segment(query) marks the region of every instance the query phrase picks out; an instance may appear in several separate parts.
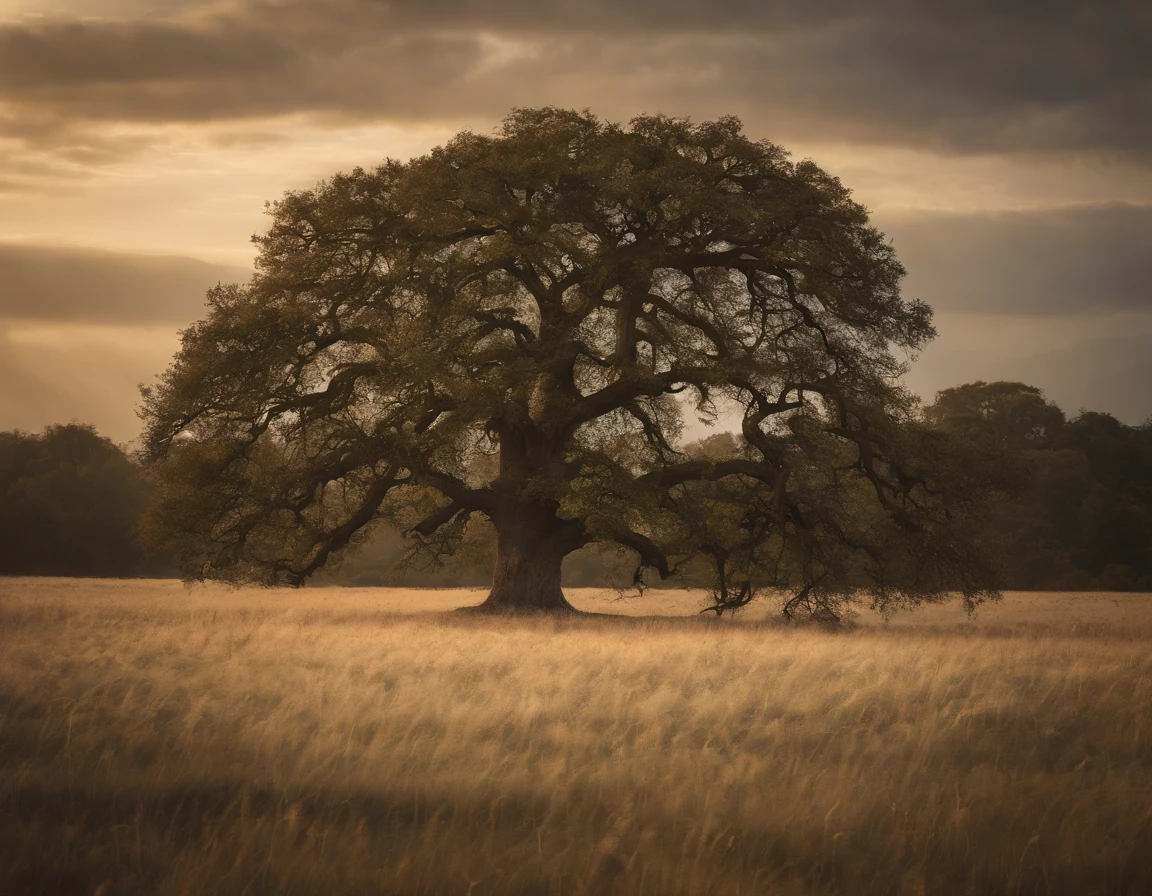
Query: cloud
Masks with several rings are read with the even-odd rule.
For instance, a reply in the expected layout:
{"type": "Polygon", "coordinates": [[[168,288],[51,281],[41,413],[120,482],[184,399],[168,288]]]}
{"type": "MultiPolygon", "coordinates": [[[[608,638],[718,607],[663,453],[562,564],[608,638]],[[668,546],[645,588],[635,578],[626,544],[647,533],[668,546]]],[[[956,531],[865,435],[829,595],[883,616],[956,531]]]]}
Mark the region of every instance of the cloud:
{"type": "Polygon", "coordinates": [[[615,117],[657,109],[704,118],[735,111],[758,131],[783,139],[844,139],[888,145],[912,145],[952,152],[1093,152],[1152,160],[1152,16],[1137,2],[971,2],[887,0],[862,11],[858,3],[743,0],[639,0],[627,4],[602,0],[510,0],[481,4],[468,0],[242,0],[181,9],[167,18],[131,18],[114,21],[57,17],[0,24],[0,91],[13,115],[65,123],[211,121],[304,114],[360,120],[496,119],[514,105],[590,106],[615,117]]]}
{"type": "Polygon", "coordinates": [[[246,280],[251,274],[243,268],[215,265],[188,258],[139,255],[63,247],[32,246],[0,243],[0,320],[142,324],[157,323],[186,324],[202,316],[206,290],[217,283],[246,280]]]}
{"type": "MultiPolygon", "coordinates": [[[[908,272],[904,295],[923,299],[939,311],[1041,316],[1110,314],[1123,311],[1152,312],[1152,205],[1113,203],[1002,212],[888,214],[877,221],[891,239],[908,272]]],[[[188,322],[201,316],[205,290],[219,282],[245,281],[251,272],[242,267],[209,264],[192,258],[108,252],[81,248],[0,242],[0,318],[105,323],[188,322]]]]}
{"type": "Polygon", "coordinates": [[[135,438],[140,426],[134,412],[138,383],[149,382],[167,366],[178,343],[176,329],[203,316],[205,291],[220,281],[246,280],[252,273],[244,268],[210,264],[191,258],[140,255],[71,247],[0,243],[0,429],[18,428],[35,431],[47,425],[71,420],[92,423],[104,434],[121,441],[135,438]]]}
{"type": "MultiPolygon", "coordinates": [[[[878,222],[892,240],[908,272],[904,294],[925,300],[937,310],[1026,315],[1089,315],[1129,310],[1152,312],[1152,206],[1115,203],[1005,212],[941,213],[935,212],[882,216],[878,222]]],[[[191,258],[107,252],[81,248],[0,243],[0,318],[108,323],[131,322],[188,322],[201,316],[205,291],[218,282],[246,281],[251,272],[241,267],[210,264],[191,258]]]]}
{"type": "Polygon", "coordinates": [[[221,29],[201,30],[173,24],[150,22],[120,22],[48,21],[41,24],[10,26],[0,31],[0,81],[9,92],[28,93],[55,87],[78,88],[185,80],[225,80],[257,74],[277,73],[293,61],[294,54],[269,36],[256,31],[232,32],[221,29]]]}
{"type": "Polygon", "coordinates": [[[1152,205],[1113,203],[1020,211],[958,214],[921,213],[880,221],[909,273],[904,290],[906,295],[920,297],[937,309],[1036,315],[1067,314],[1087,315],[1128,310],[1152,311],[1152,205]]]}

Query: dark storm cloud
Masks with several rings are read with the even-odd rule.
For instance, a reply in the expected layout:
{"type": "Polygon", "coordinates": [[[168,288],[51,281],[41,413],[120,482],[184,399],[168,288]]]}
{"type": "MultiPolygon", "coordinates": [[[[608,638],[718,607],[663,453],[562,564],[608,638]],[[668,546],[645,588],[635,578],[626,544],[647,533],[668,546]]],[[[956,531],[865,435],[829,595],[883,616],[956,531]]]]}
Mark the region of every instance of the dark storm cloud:
{"type": "Polygon", "coordinates": [[[705,117],[734,111],[769,136],[836,138],[963,151],[1090,151],[1152,157],[1152,16],[1144,3],[888,1],[866,7],[845,1],[764,3],[754,0],[611,2],[429,0],[395,3],[361,0],[247,1],[159,21],[36,21],[0,25],[0,94],[10,105],[74,120],[204,121],[302,112],[368,119],[438,119],[500,115],[513,105],[556,104],[592,107],[614,116],[659,109],[705,117]],[[523,54],[501,55],[499,39],[516,39],[523,54]]]}
{"type": "Polygon", "coordinates": [[[51,22],[29,26],[10,26],[0,31],[0,83],[17,94],[51,88],[83,88],[95,85],[131,84],[200,79],[227,79],[280,71],[292,60],[294,53],[259,32],[236,33],[219,29],[209,32],[161,23],[51,22]]]}
{"type": "Polygon", "coordinates": [[[250,273],[242,268],[210,264],[189,258],[148,256],[63,247],[47,247],[0,243],[0,319],[36,320],[57,322],[135,324],[164,323],[185,324],[202,317],[206,290],[219,282],[246,280],[250,273]]]}
{"type": "Polygon", "coordinates": [[[340,30],[338,20],[288,19],[268,23],[229,18],[202,24],[73,22],[0,27],[0,99],[24,114],[8,114],[0,123],[0,132],[38,144],[51,143],[56,133],[75,133],[78,123],[117,120],[139,122],[199,122],[282,115],[298,112],[423,116],[437,113],[426,105],[440,87],[459,86],[479,59],[479,45],[471,38],[420,34],[394,35],[378,30],[340,30]]]}
{"type": "Polygon", "coordinates": [[[881,222],[909,273],[904,294],[921,298],[937,309],[1016,314],[1093,314],[1132,311],[1152,312],[1152,207],[1117,203],[1030,211],[962,214],[920,214],[881,222]]]}
{"type": "MultiPolygon", "coordinates": [[[[940,26],[989,19],[1025,34],[1038,32],[1057,20],[1073,20],[1080,28],[1113,27],[1116,16],[1139,19],[1143,16],[1142,4],[1133,0],[1013,0],[970,0],[962,4],[933,0],[881,0],[863,6],[858,0],[637,0],[624,4],[616,0],[386,0],[326,0],[321,5],[354,12],[371,11],[389,16],[391,21],[411,27],[490,27],[509,32],[532,33],[554,30],[616,31],[717,33],[807,27],[843,21],[933,22],[940,26]]],[[[250,0],[242,5],[249,9],[277,10],[314,8],[319,4],[274,0],[250,0]]]]}

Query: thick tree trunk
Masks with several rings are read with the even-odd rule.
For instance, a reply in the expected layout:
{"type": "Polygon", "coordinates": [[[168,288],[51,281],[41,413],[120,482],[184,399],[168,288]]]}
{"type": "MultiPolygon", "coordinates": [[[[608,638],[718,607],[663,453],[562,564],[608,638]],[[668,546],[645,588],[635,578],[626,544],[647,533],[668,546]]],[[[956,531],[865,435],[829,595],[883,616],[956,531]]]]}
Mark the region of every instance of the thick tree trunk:
{"type": "Polygon", "coordinates": [[[485,612],[507,613],[540,612],[576,612],[566,599],[561,588],[561,566],[566,553],[556,532],[547,524],[527,513],[497,522],[497,549],[492,588],[486,600],[478,609],[485,612]]]}

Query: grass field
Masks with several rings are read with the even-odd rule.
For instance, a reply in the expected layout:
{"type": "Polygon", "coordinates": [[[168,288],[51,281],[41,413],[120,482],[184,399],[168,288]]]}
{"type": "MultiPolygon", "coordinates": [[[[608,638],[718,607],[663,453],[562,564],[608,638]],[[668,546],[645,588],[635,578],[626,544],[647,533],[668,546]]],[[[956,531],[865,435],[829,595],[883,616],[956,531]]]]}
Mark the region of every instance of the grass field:
{"type": "Polygon", "coordinates": [[[1010,594],[969,622],[956,607],[933,608],[886,623],[864,615],[846,632],[785,628],[758,615],[730,620],[660,618],[698,609],[696,595],[660,592],[623,604],[611,592],[571,591],[576,606],[634,617],[508,622],[442,612],[483,598],[482,592],[318,589],[292,592],[189,589],[172,582],[0,579],[0,892],[131,894],[397,893],[457,894],[1152,893],[1152,595],[1010,594]]]}

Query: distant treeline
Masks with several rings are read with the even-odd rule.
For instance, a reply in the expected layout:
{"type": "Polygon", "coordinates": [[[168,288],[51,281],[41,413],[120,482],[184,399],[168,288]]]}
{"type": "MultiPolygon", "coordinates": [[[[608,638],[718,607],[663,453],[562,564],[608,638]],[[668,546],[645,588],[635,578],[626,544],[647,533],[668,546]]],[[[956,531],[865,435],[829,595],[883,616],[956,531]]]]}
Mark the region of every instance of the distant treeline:
{"type": "Polygon", "coordinates": [[[100,435],[90,426],[72,424],[50,426],[42,433],[0,432],[0,575],[102,576],[121,577],[169,573],[172,565],[161,558],[146,558],[137,538],[137,525],[149,501],[150,486],[144,474],[123,449],[100,435]]]}
{"type": "Polygon", "coordinates": [[[924,413],[929,423],[975,443],[1012,474],[1011,493],[991,511],[990,524],[998,544],[1001,588],[1014,590],[1152,590],[1152,417],[1140,426],[1127,426],[1106,413],[1083,411],[1070,420],[1035,387],[1009,382],[988,383],[978,382],[942,391],[924,413]]]}
{"type": "MultiPolygon", "coordinates": [[[[979,383],[944,390],[924,412],[928,423],[970,443],[1005,471],[1005,495],[991,511],[989,522],[998,552],[1002,588],[1016,590],[1152,590],[1152,421],[1130,427],[1107,414],[1085,411],[1070,420],[1037,389],[1020,383],[979,383]]],[[[136,534],[151,491],[147,476],[127,452],[86,425],[49,426],[43,433],[0,432],[0,575],[171,576],[175,565],[166,557],[145,556],[136,534]]],[[[406,550],[398,534],[384,529],[372,532],[338,570],[325,571],[318,579],[324,584],[438,586],[482,585],[490,581],[494,541],[490,525],[473,525],[459,555],[442,568],[431,569],[419,562],[397,565],[406,550]]],[[[564,578],[568,585],[627,584],[632,574],[629,558],[613,549],[589,548],[567,558],[564,578]]]]}

